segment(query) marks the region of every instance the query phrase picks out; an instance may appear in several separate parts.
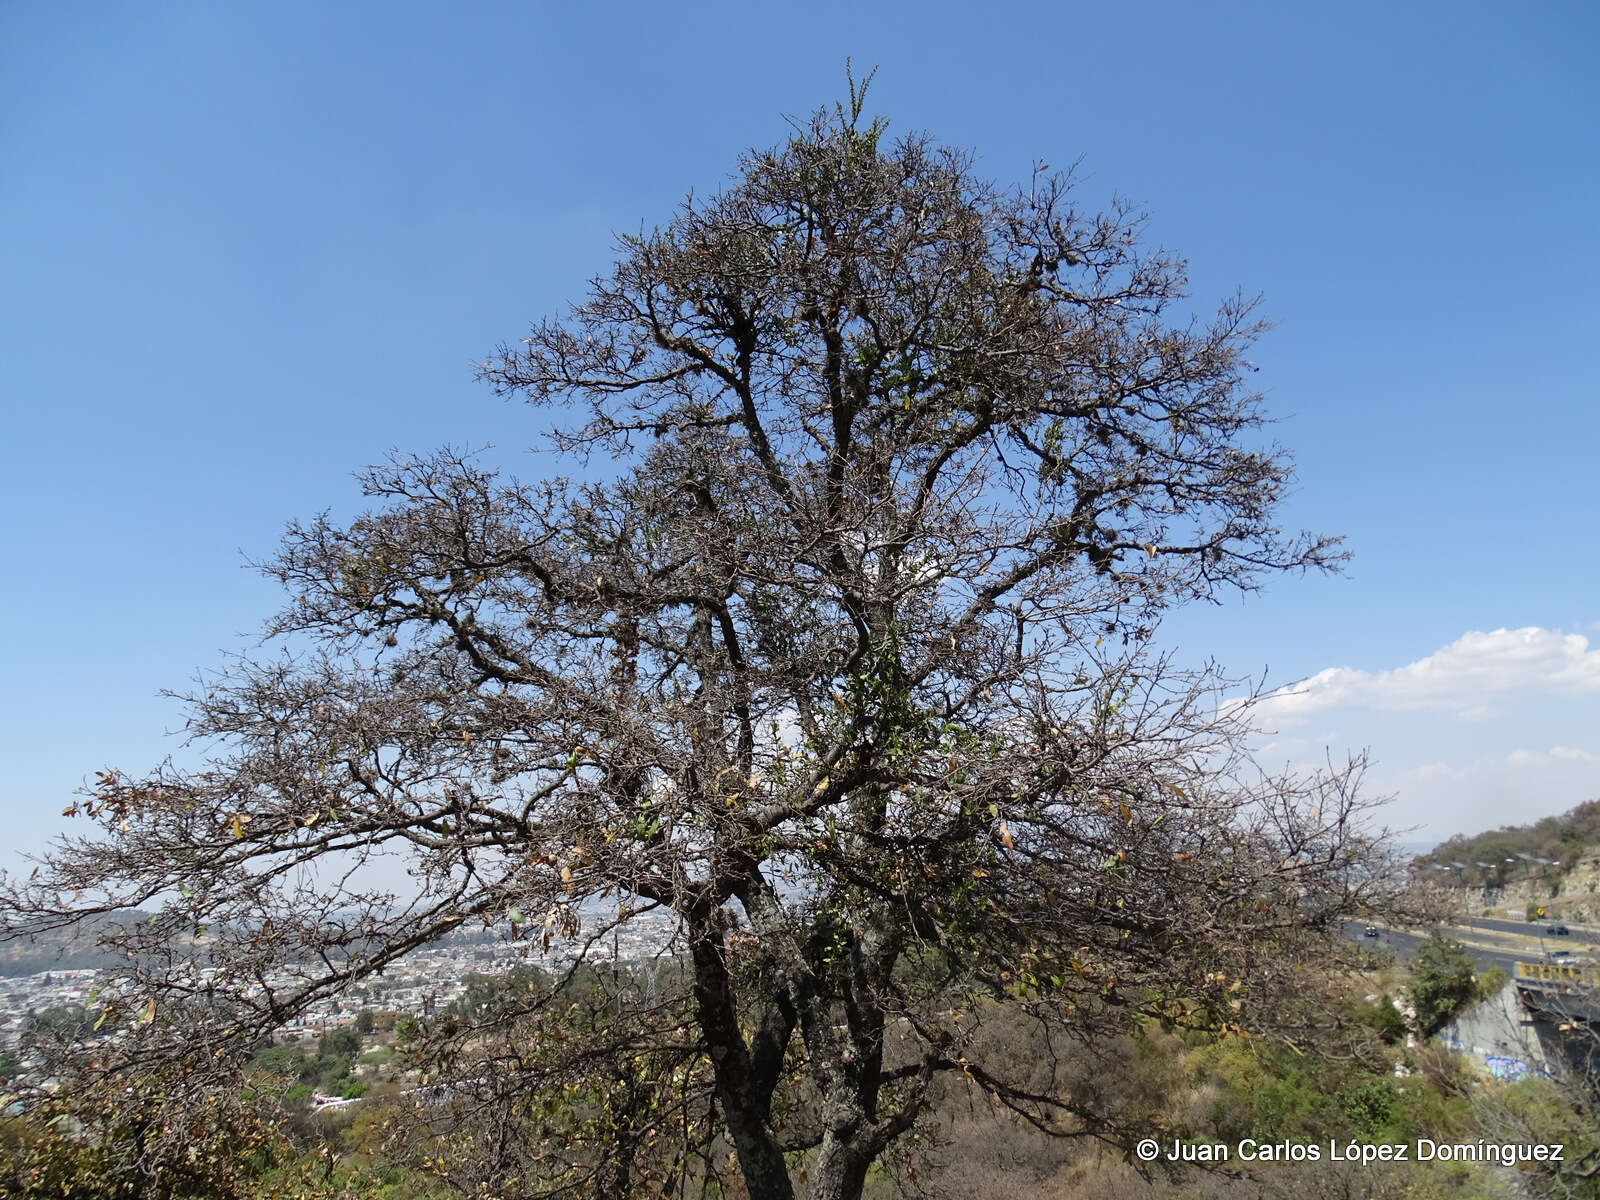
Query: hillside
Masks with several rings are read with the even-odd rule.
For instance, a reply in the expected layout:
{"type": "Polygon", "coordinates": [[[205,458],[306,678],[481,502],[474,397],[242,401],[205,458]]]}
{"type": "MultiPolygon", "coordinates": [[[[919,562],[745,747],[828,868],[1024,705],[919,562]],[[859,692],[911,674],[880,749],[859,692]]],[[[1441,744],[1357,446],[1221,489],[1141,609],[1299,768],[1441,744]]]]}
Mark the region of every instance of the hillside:
{"type": "Polygon", "coordinates": [[[1470,892],[1469,907],[1521,909],[1531,912],[1542,906],[1549,917],[1585,921],[1600,920],[1600,800],[1591,800],[1564,813],[1525,825],[1506,826],[1473,835],[1456,835],[1413,860],[1413,869],[1429,882],[1470,892]]]}
{"type": "Polygon", "coordinates": [[[0,978],[25,976],[46,971],[85,969],[105,967],[118,960],[118,954],[101,945],[101,936],[144,918],[149,914],[135,912],[117,917],[103,917],[74,928],[48,931],[0,942],[0,978]]]}

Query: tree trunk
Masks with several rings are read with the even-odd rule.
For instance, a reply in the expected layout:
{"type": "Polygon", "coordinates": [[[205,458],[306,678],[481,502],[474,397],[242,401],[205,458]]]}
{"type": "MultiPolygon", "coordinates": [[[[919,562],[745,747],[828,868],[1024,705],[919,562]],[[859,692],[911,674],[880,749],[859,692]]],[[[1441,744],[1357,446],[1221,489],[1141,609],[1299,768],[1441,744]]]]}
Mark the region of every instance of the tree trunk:
{"type": "Polygon", "coordinates": [[[811,1200],[859,1200],[871,1160],[829,1131],[823,1138],[815,1164],[811,1172],[811,1200]]]}
{"type": "Polygon", "coordinates": [[[699,1021],[713,1063],[717,1100],[751,1200],[793,1200],[793,1190],[782,1151],[758,1103],[749,1053],[738,1024],[731,983],[724,967],[722,936],[703,912],[690,916],[690,945],[695,974],[693,987],[699,1021]]]}

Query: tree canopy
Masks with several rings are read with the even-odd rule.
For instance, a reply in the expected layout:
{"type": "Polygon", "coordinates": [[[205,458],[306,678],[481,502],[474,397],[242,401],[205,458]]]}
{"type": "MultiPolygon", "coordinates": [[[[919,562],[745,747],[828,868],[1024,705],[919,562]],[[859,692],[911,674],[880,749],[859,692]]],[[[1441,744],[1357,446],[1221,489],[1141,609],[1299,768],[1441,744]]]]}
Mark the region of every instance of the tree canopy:
{"type": "Polygon", "coordinates": [[[100,998],[124,1015],[127,1034],[97,1060],[133,1068],[182,1050],[218,1061],[315,1002],[464,924],[506,924],[544,946],[596,947],[636,922],[656,921],[671,941],[659,970],[524,977],[485,1003],[418,1023],[419,1053],[431,1054],[427,1122],[460,1119],[452,1162],[484,1194],[657,1196],[731,1170],[751,1197],[857,1197],[872,1163],[897,1161],[942,1087],[972,1088],[1047,1131],[1121,1141],[1139,1122],[1057,1087],[1059,1065],[1095,1055],[1105,1035],[1151,1020],[1249,1039],[1293,1029],[1307,979],[1327,966],[1343,920],[1379,900],[1387,877],[1353,769],[1306,779],[1262,773],[1243,752],[1247,711],[1213,670],[1182,670],[1152,647],[1166,609],[1258,587],[1267,574],[1335,564],[1335,541],[1278,529],[1291,461],[1268,440],[1245,352],[1262,327],[1250,301],[1228,300],[1207,320],[1189,314],[1182,260],[1144,245],[1136,211],[1079,212],[1070,178],[1041,168],[1019,189],[983,182],[966,153],[865,120],[855,85],[848,102],[815,117],[659,228],[620,239],[617,260],[580,302],[482,364],[491,387],[548,413],[575,477],[519,483],[455,451],[395,459],[362,477],[374,508],[355,520],[296,522],[266,569],[290,596],[269,629],[286,651],[233,663],[190,696],[193,734],[210,748],[202,769],[103,774],[80,810],[98,830],[63,842],[3,895],[9,922],[43,924],[143,906],[158,915],[108,935],[129,954],[100,998]],[[988,1033],[996,1012],[1031,1031],[1028,1053],[1005,1052],[988,1033]],[[370,883],[378,863],[405,865],[406,886],[370,883]]]}
{"type": "Polygon", "coordinates": [[[1425,1035],[1432,1035],[1470,1004],[1481,997],[1474,959],[1462,944],[1435,933],[1419,947],[1414,959],[1410,992],[1418,1027],[1425,1035]]]}

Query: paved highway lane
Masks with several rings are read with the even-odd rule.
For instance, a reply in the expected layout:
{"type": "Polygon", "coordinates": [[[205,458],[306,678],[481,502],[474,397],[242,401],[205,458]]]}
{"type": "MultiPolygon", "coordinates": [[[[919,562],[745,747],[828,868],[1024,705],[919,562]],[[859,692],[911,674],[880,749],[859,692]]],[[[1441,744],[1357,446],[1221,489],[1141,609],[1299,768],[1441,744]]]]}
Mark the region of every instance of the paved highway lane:
{"type": "Polygon", "coordinates": [[[1529,924],[1481,918],[1467,918],[1459,921],[1448,931],[1451,936],[1467,940],[1475,939],[1501,946],[1511,943],[1511,948],[1522,952],[1524,961],[1542,961],[1559,952],[1571,953],[1580,962],[1600,962],[1600,929],[1590,926],[1568,926],[1568,935],[1553,935],[1546,932],[1550,925],[1545,922],[1529,924]]]}
{"type": "Polygon", "coordinates": [[[1488,918],[1464,918],[1455,923],[1462,927],[1481,929],[1488,931],[1540,937],[1559,946],[1570,942],[1576,945],[1600,943],[1600,927],[1572,924],[1558,920],[1546,919],[1528,922],[1488,918]],[[1546,929],[1563,925],[1568,929],[1568,936],[1548,935],[1546,929]]]}
{"type": "MultiPolygon", "coordinates": [[[[1461,936],[1466,930],[1444,928],[1438,931],[1446,936],[1462,942],[1480,972],[1496,966],[1510,975],[1515,975],[1515,962],[1520,961],[1538,960],[1539,955],[1532,951],[1521,953],[1474,944],[1461,936]]],[[[1352,940],[1386,947],[1394,951],[1400,962],[1408,961],[1429,937],[1428,931],[1406,932],[1382,928],[1377,939],[1365,938],[1363,923],[1351,922],[1345,925],[1347,934],[1352,940]]]]}

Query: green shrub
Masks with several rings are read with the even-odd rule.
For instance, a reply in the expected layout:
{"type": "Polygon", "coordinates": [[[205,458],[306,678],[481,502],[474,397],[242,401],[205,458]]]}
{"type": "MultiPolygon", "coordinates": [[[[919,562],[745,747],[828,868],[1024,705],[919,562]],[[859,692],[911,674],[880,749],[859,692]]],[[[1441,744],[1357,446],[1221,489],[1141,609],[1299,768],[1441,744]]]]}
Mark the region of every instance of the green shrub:
{"type": "Polygon", "coordinates": [[[1496,995],[1504,988],[1510,977],[1501,967],[1494,966],[1478,978],[1477,988],[1478,1000],[1486,1000],[1496,995]]]}
{"type": "Polygon", "coordinates": [[[1474,960],[1460,943],[1434,934],[1421,946],[1413,960],[1410,993],[1419,1029],[1424,1035],[1432,1035],[1460,1011],[1479,997],[1474,960]]]}
{"type": "Polygon", "coordinates": [[[1351,1013],[1354,1019],[1373,1030],[1385,1044],[1396,1045],[1403,1037],[1406,1030],[1405,1019],[1391,997],[1386,992],[1377,1003],[1356,1005],[1351,1013]]]}
{"type": "Polygon", "coordinates": [[[1371,1077],[1344,1095],[1343,1102],[1344,1111],[1356,1135],[1370,1142],[1379,1141],[1384,1131],[1390,1127],[1402,1103],[1402,1095],[1394,1080],[1387,1077],[1371,1077]]]}

